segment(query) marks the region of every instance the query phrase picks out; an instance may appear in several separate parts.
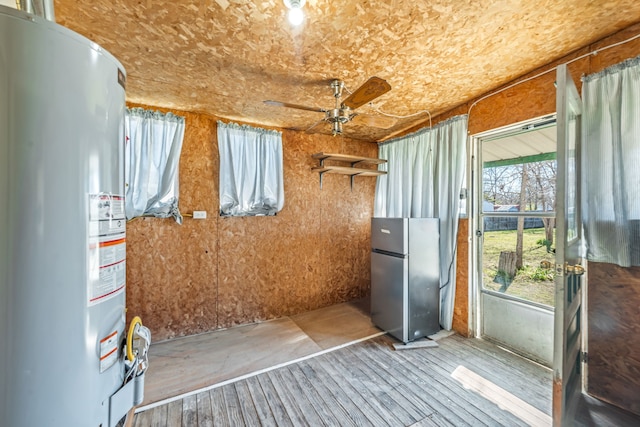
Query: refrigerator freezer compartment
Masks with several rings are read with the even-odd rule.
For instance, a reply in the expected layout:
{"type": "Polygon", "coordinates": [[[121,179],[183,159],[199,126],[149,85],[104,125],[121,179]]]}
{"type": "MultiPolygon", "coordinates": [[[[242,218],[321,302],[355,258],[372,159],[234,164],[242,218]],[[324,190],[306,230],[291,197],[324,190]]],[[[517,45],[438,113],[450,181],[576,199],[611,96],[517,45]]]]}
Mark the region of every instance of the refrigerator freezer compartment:
{"type": "Polygon", "coordinates": [[[408,232],[408,225],[409,223],[407,218],[372,218],[371,231],[371,246],[374,250],[406,255],[409,251],[408,232]]]}

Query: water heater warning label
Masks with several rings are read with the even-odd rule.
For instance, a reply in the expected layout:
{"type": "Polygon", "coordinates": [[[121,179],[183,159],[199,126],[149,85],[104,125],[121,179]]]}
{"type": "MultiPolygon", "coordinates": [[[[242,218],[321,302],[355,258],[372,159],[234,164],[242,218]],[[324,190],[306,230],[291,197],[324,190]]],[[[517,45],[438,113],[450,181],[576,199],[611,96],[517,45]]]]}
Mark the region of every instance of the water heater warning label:
{"type": "Polygon", "coordinates": [[[117,331],[114,331],[108,336],[104,338],[100,341],[100,373],[104,372],[104,371],[110,367],[117,361],[118,355],[118,348],[117,331]]]}
{"type": "Polygon", "coordinates": [[[89,252],[88,281],[88,305],[91,306],[108,300],[124,292],[126,280],[126,221],[124,209],[124,196],[105,194],[91,194],[89,198],[89,237],[88,248],[89,252]]]}

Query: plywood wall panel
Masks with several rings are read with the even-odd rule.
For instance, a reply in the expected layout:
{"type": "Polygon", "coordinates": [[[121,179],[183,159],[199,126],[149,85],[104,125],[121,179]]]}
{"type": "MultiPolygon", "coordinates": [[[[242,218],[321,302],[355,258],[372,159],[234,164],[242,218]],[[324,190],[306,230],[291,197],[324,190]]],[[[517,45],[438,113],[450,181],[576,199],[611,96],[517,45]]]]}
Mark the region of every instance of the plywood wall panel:
{"type": "Polygon", "coordinates": [[[219,166],[215,117],[199,113],[172,111],[187,118],[185,138],[180,164],[180,208],[183,213],[206,209],[209,218],[203,221],[186,218],[181,227],[172,220],[149,218],[130,221],[128,231],[128,302],[130,315],[140,314],[152,330],[155,341],[290,315],[365,296],[369,288],[369,219],[372,215],[375,178],[359,178],[351,193],[348,177],[327,176],[324,190],[319,189],[319,176],[310,169],[318,164],[310,155],[322,151],[377,157],[377,145],[343,138],[285,130],[283,134],[285,202],[284,208],[276,217],[219,218],[218,180],[219,166]]]}
{"type": "Polygon", "coordinates": [[[290,131],[283,132],[285,195],[285,208],[275,217],[245,218],[227,218],[220,221],[219,295],[220,301],[219,328],[270,319],[302,312],[364,296],[368,288],[369,265],[368,260],[369,234],[364,235],[372,210],[375,178],[361,184],[351,193],[348,179],[343,176],[325,176],[323,191],[319,186],[319,175],[310,171],[318,163],[310,157],[315,152],[339,152],[357,155],[377,156],[376,145],[327,136],[290,131]]]}
{"type": "Polygon", "coordinates": [[[214,329],[216,324],[216,308],[215,271],[215,241],[198,238],[208,233],[194,223],[188,223],[180,227],[171,220],[145,219],[136,220],[128,226],[127,301],[129,315],[140,315],[144,323],[151,328],[154,340],[161,340],[177,336],[197,333],[214,329]],[[181,248],[190,248],[188,252],[183,252],[181,248]]]}
{"type": "MultiPolygon", "coordinates": [[[[286,304],[287,298],[296,301],[304,300],[306,284],[313,279],[313,271],[317,269],[316,252],[308,251],[310,239],[317,227],[308,212],[313,210],[314,200],[309,198],[310,191],[298,183],[309,176],[296,174],[292,166],[307,163],[306,156],[302,156],[305,147],[298,146],[296,151],[285,150],[284,166],[285,206],[276,217],[228,218],[220,220],[220,312],[220,326],[224,327],[274,318],[287,312],[286,304]],[[294,286],[296,280],[302,281],[294,286]]],[[[283,145],[287,148],[287,137],[283,135],[283,145]]]]}
{"type": "Polygon", "coordinates": [[[433,117],[431,121],[423,121],[418,125],[410,128],[405,131],[400,132],[392,135],[392,137],[386,139],[396,138],[419,131],[426,127],[433,126],[448,119],[456,116],[468,114],[469,107],[470,103],[465,103],[445,112],[437,115],[433,117]]]}
{"type": "Polygon", "coordinates": [[[640,338],[640,310],[640,267],[624,268],[612,264],[598,263],[589,263],[588,272],[588,392],[596,397],[614,404],[622,408],[640,415],[640,338]]]}
{"type": "Polygon", "coordinates": [[[287,221],[281,218],[265,217],[255,218],[230,218],[221,220],[220,225],[219,289],[220,305],[220,327],[226,327],[280,317],[286,312],[287,298],[296,299],[295,295],[289,295],[291,289],[295,286],[303,287],[308,280],[308,270],[302,267],[315,264],[314,255],[306,255],[306,246],[304,240],[286,231],[287,221]],[[300,264],[286,261],[294,259],[297,253],[300,264]]]}
{"type": "MultiPolygon", "coordinates": [[[[370,219],[373,214],[373,194],[375,190],[375,178],[367,177],[355,177],[352,191],[349,177],[341,175],[325,175],[323,189],[317,193],[322,200],[321,213],[323,231],[320,238],[326,261],[323,267],[326,275],[325,292],[330,293],[333,286],[340,298],[351,299],[363,296],[362,289],[368,286],[368,278],[370,274],[370,219]],[[345,217],[346,221],[340,220],[345,217]]],[[[325,147],[318,151],[333,152],[347,152],[367,157],[377,157],[377,146],[373,144],[364,144],[341,138],[326,137],[325,147]]]]}
{"type": "MultiPolygon", "coordinates": [[[[619,63],[627,59],[640,55],[640,38],[631,41],[609,49],[603,50],[597,54],[590,57],[590,64],[588,73],[594,73],[602,71],[606,67],[619,63]]],[[[621,42],[639,34],[640,34],[640,24],[636,24],[609,37],[592,45],[593,49],[599,49],[608,46],[612,44],[621,42]]]]}
{"type": "MultiPolygon", "coordinates": [[[[538,117],[554,114],[556,110],[556,94],[555,90],[556,70],[557,65],[568,62],[588,52],[585,48],[528,74],[517,80],[523,82],[500,92],[485,99],[480,98],[476,101],[469,102],[469,131],[471,135],[505,126],[538,117]],[[534,77],[542,73],[539,77],[534,77]]],[[[585,57],[570,64],[569,69],[579,90],[581,85],[580,76],[589,68],[589,60],[585,57]]],[[[508,83],[505,87],[510,87],[514,83],[508,83]]]]}
{"type": "Polygon", "coordinates": [[[173,113],[186,117],[185,136],[180,163],[180,209],[183,214],[198,210],[206,210],[209,214],[209,219],[196,221],[185,216],[182,227],[172,219],[140,218],[127,223],[127,294],[128,316],[140,315],[144,323],[151,328],[154,341],[216,329],[217,321],[216,311],[217,243],[215,237],[217,233],[216,209],[213,200],[217,200],[217,189],[213,186],[212,171],[218,152],[213,150],[212,133],[216,125],[212,119],[202,115],[177,111],[173,113]]]}
{"type": "Polygon", "coordinates": [[[457,245],[456,274],[456,287],[452,329],[464,336],[471,336],[468,319],[469,315],[469,270],[468,266],[469,262],[469,239],[468,235],[469,229],[469,220],[465,218],[460,218],[459,223],[457,245]]]}

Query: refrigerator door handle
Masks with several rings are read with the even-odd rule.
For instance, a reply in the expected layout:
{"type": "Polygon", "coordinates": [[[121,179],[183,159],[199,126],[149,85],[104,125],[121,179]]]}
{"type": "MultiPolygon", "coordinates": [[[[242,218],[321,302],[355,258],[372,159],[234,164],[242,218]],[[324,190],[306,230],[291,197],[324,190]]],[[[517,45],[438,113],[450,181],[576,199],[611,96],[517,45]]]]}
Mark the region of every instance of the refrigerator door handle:
{"type": "Polygon", "coordinates": [[[405,254],[403,254],[385,251],[380,249],[374,249],[376,248],[372,249],[372,252],[377,253],[383,255],[391,256],[397,258],[405,258],[408,256],[405,254]]]}

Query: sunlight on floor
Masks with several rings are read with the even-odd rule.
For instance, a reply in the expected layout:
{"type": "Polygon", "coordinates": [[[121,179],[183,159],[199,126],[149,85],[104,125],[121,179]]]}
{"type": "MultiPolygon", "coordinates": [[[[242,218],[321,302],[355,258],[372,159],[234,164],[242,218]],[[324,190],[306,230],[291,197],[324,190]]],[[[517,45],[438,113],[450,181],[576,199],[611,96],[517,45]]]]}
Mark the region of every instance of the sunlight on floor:
{"type": "Polygon", "coordinates": [[[495,404],[500,408],[511,413],[532,426],[550,426],[552,423],[552,418],[539,410],[495,384],[463,366],[459,365],[450,375],[459,382],[466,388],[474,391],[495,404]]]}

